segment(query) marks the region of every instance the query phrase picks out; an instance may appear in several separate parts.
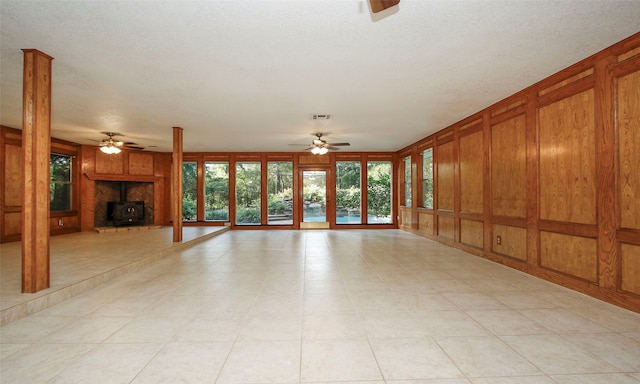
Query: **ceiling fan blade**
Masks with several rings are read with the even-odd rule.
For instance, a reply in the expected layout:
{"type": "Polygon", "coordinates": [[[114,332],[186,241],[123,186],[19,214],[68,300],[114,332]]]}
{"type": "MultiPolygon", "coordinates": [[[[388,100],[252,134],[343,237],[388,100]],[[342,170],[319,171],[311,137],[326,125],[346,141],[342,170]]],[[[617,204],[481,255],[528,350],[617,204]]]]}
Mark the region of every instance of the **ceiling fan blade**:
{"type": "Polygon", "coordinates": [[[350,143],[344,142],[342,143],[329,143],[326,145],[333,146],[350,146],[350,143]]]}
{"type": "Polygon", "coordinates": [[[325,147],[328,149],[332,151],[336,151],[341,149],[339,147],[329,146],[330,147],[325,147]]]}
{"type": "Polygon", "coordinates": [[[371,9],[373,13],[377,13],[396,5],[399,4],[400,0],[368,0],[370,1],[371,9]]]}
{"type": "Polygon", "coordinates": [[[309,144],[287,144],[290,146],[309,146],[309,144]]]}

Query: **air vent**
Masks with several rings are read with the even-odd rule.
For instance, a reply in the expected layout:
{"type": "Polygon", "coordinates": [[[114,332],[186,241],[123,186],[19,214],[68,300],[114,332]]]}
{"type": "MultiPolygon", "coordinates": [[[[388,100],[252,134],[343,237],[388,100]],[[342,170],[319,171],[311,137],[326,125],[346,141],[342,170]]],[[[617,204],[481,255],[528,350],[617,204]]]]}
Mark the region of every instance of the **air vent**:
{"type": "Polygon", "coordinates": [[[331,115],[329,114],[313,114],[312,116],[312,120],[329,120],[331,119],[331,115]]]}

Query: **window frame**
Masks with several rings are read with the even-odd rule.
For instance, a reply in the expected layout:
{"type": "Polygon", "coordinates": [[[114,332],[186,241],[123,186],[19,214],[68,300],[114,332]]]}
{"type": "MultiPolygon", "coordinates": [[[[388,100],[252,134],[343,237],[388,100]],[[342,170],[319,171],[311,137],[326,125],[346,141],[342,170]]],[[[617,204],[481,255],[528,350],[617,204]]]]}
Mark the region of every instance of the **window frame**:
{"type": "Polygon", "coordinates": [[[422,207],[428,209],[434,209],[434,176],[433,147],[428,147],[421,152],[422,162],[422,207]],[[428,158],[430,162],[430,167],[426,167],[426,162],[428,158]],[[430,197],[431,204],[429,206],[428,203],[430,197]],[[428,152],[431,156],[425,156],[428,152]]]}
{"type": "Polygon", "coordinates": [[[202,220],[209,223],[222,223],[230,221],[231,211],[231,195],[230,197],[231,189],[231,168],[230,170],[231,165],[229,161],[220,161],[205,160],[203,163],[203,184],[202,188],[203,198],[203,203],[202,201],[204,215],[202,220]],[[223,165],[227,165],[226,180],[226,192],[227,198],[226,215],[226,219],[207,219],[207,174],[207,164],[223,165]]]}
{"type": "Polygon", "coordinates": [[[263,195],[262,180],[263,176],[262,168],[264,161],[257,160],[259,161],[236,161],[234,164],[234,198],[235,212],[233,220],[235,226],[258,226],[262,225],[262,205],[263,195]],[[257,204],[254,204],[257,210],[258,222],[239,222],[238,218],[239,218],[240,207],[238,203],[238,179],[238,167],[242,164],[250,164],[257,165],[257,169],[259,177],[256,181],[259,189],[257,204]]]}
{"type": "Polygon", "coordinates": [[[363,171],[362,162],[359,160],[335,160],[335,202],[336,200],[335,209],[335,221],[336,225],[358,225],[363,224],[363,194],[362,181],[363,171]],[[338,189],[340,184],[338,180],[340,176],[339,168],[338,163],[350,163],[357,164],[358,168],[358,177],[357,177],[359,193],[358,221],[350,221],[339,223],[338,220],[338,202],[339,196],[338,189]]]}
{"type": "Polygon", "coordinates": [[[199,162],[195,160],[183,160],[182,165],[182,172],[183,176],[182,183],[182,197],[181,195],[182,202],[182,206],[181,219],[183,223],[193,223],[198,222],[199,201],[198,196],[198,188],[199,176],[198,172],[199,162]],[[185,187],[185,164],[194,164],[195,176],[195,185],[193,190],[195,193],[195,212],[194,219],[190,220],[185,220],[185,206],[184,202],[185,190],[184,185],[185,187]]]}
{"type": "Polygon", "coordinates": [[[387,160],[368,160],[366,163],[366,179],[367,187],[366,185],[367,203],[366,210],[367,214],[366,217],[366,221],[367,225],[388,225],[394,223],[394,167],[395,161],[387,160]],[[389,171],[389,202],[388,200],[389,208],[389,221],[383,222],[378,222],[372,223],[369,217],[373,214],[370,211],[370,204],[373,199],[370,198],[370,188],[369,177],[370,166],[374,164],[378,164],[383,163],[388,165],[389,171]]]}
{"type": "Polygon", "coordinates": [[[71,212],[75,210],[76,184],[76,179],[74,175],[76,171],[76,162],[75,160],[76,156],[62,151],[50,151],[50,201],[49,208],[50,214],[62,214],[71,212]],[[54,180],[51,170],[53,160],[53,156],[68,157],[69,168],[68,173],[68,180],[62,181],[54,180]],[[68,209],[52,209],[51,192],[55,189],[53,185],[63,185],[68,186],[68,194],[67,199],[68,209]]]}
{"type": "Polygon", "coordinates": [[[412,159],[411,155],[402,158],[403,166],[403,177],[404,193],[403,200],[404,206],[408,208],[412,206],[413,201],[412,196],[412,159]]]}

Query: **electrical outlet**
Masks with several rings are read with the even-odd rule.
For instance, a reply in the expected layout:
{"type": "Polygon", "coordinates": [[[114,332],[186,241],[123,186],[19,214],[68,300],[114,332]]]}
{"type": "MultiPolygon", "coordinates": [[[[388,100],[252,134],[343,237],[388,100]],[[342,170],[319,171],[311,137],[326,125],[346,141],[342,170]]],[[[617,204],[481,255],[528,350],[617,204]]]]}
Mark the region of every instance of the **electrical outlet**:
{"type": "Polygon", "coordinates": [[[497,235],[496,240],[497,245],[501,245],[501,236],[498,236],[497,235]]]}
{"type": "Polygon", "coordinates": [[[59,219],[58,222],[59,227],[63,227],[64,225],[64,223],[62,219],[59,219]]]}

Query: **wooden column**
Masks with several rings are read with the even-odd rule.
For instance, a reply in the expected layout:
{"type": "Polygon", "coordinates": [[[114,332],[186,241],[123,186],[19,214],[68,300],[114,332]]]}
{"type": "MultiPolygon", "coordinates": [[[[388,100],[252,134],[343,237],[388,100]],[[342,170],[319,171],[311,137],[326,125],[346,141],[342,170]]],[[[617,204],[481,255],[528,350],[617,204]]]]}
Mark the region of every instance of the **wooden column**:
{"type": "Polygon", "coordinates": [[[172,174],[173,196],[172,212],[173,226],[173,242],[182,242],[182,187],[183,171],[182,167],[183,159],[183,129],[179,127],[173,127],[173,157],[172,166],[173,170],[172,174]]]}
{"type": "Polygon", "coordinates": [[[50,134],[51,112],[51,67],[53,58],[34,49],[24,49],[23,97],[23,127],[22,131],[23,175],[22,234],[22,292],[33,293],[50,287],[50,278],[49,213],[50,209],[50,134]]]}

